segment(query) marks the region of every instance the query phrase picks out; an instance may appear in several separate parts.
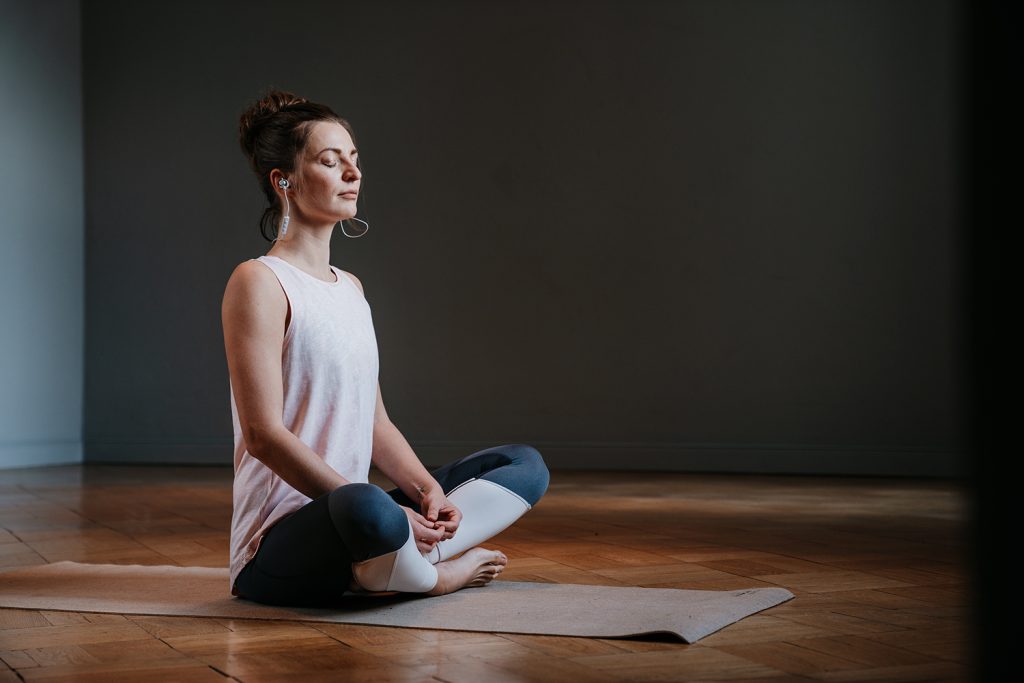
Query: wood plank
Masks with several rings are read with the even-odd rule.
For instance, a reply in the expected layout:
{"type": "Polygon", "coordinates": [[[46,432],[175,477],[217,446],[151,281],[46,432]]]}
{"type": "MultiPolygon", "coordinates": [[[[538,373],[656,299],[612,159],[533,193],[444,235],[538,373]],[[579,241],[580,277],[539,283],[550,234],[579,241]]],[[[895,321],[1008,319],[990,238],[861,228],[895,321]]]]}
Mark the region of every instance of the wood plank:
{"type": "MultiPolygon", "coordinates": [[[[588,638],[510,634],[502,634],[505,638],[544,655],[559,657],[610,654],[618,654],[626,651],[614,641],[588,638]]],[[[530,657],[536,656],[531,653],[530,657]]]]}
{"type": "Polygon", "coordinates": [[[794,645],[828,656],[840,657],[870,667],[912,665],[928,663],[932,659],[902,648],[893,647],[879,640],[844,635],[828,637],[804,639],[793,641],[794,645]]]}
{"type": "Polygon", "coordinates": [[[6,608],[0,608],[0,631],[5,630],[51,625],[49,621],[37,610],[6,608]]]}
{"type": "Polygon", "coordinates": [[[209,633],[221,633],[230,630],[218,620],[210,618],[171,616],[127,615],[128,619],[152,635],[156,638],[171,638],[179,636],[198,635],[209,633]]]}
{"type": "Polygon", "coordinates": [[[808,592],[812,593],[870,589],[905,588],[913,587],[909,583],[862,572],[858,572],[826,569],[821,571],[767,575],[763,575],[758,578],[787,588],[792,591],[808,592]]]}
{"type": "Polygon", "coordinates": [[[694,680],[708,679],[723,680],[781,675],[786,672],[729,653],[717,648],[703,647],[698,644],[682,648],[664,651],[572,657],[573,661],[601,671],[627,675],[634,681],[677,681],[684,677],[694,680]]]}
{"type": "Polygon", "coordinates": [[[835,635],[839,633],[822,624],[805,624],[764,613],[759,613],[746,618],[724,629],[706,636],[698,642],[707,646],[716,647],[744,644],[781,641],[790,641],[802,638],[835,635]]]}
{"type": "MultiPolygon", "coordinates": [[[[269,652],[288,651],[303,647],[318,647],[329,643],[332,639],[311,626],[287,622],[267,621],[252,630],[237,631],[210,632],[161,638],[178,651],[197,658],[207,655],[229,651],[235,654],[250,652],[269,652]]],[[[145,633],[145,629],[132,625],[145,633]]]]}
{"type": "Polygon", "coordinates": [[[961,682],[967,679],[967,672],[964,666],[951,662],[932,662],[924,664],[886,666],[864,669],[825,672],[814,676],[816,680],[838,683],[918,683],[926,681],[930,683],[961,682]]]}
{"type": "Polygon", "coordinates": [[[735,575],[707,568],[697,564],[677,563],[648,566],[640,566],[618,567],[596,570],[592,573],[618,581],[626,585],[641,586],[656,584],[663,586],[671,585],[681,588],[687,588],[694,581],[729,580],[735,579],[735,575]]]}
{"type": "Polygon", "coordinates": [[[77,645],[102,642],[127,641],[139,639],[150,639],[152,636],[136,625],[126,621],[120,624],[108,623],[95,624],[91,623],[59,626],[34,627],[0,631],[0,650],[21,650],[62,645],[77,645]]]}
{"type": "Polygon", "coordinates": [[[810,676],[826,672],[864,669],[863,664],[836,652],[823,653],[814,649],[802,647],[803,639],[790,642],[783,641],[765,642],[733,646],[715,645],[716,649],[762,664],[775,670],[791,674],[799,674],[810,676]]]}
{"type": "Polygon", "coordinates": [[[36,667],[38,663],[28,652],[19,650],[0,650],[0,659],[9,667],[13,669],[20,669],[36,667]]]}
{"type": "Polygon", "coordinates": [[[25,681],[44,681],[48,683],[136,683],[141,680],[158,683],[177,683],[184,681],[203,683],[223,683],[225,679],[222,675],[210,667],[184,659],[171,661],[163,660],[152,662],[138,661],[109,664],[71,665],[19,670],[25,681]]]}
{"type": "Polygon", "coordinates": [[[528,657],[486,658],[486,664],[514,676],[515,680],[536,683],[564,683],[568,681],[586,681],[596,683],[611,683],[617,681],[631,680],[631,673],[623,676],[621,672],[602,671],[575,661],[564,659],[565,653],[550,655],[534,653],[528,657]]]}

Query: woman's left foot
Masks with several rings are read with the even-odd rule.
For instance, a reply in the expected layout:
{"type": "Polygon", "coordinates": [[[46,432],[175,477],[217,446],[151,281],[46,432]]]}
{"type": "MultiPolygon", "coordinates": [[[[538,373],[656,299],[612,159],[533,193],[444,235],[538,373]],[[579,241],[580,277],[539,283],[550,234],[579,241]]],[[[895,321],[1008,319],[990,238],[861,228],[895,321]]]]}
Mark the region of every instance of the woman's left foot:
{"type": "Polygon", "coordinates": [[[454,592],[462,588],[483,586],[489,583],[502,572],[508,562],[508,558],[499,551],[476,547],[465,552],[457,558],[441,562],[435,565],[438,575],[438,580],[434,588],[427,592],[428,595],[435,596],[454,592]]]}

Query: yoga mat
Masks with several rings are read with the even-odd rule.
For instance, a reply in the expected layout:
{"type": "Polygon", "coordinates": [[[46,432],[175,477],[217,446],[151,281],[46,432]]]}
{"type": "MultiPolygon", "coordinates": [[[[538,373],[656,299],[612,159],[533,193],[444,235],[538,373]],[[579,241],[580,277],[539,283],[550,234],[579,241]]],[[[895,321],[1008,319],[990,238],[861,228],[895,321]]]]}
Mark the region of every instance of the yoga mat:
{"type": "Polygon", "coordinates": [[[344,604],[329,608],[282,607],[263,605],[229,595],[227,568],[186,567],[155,565],[87,564],[65,561],[0,572],[0,607],[148,615],[295,620],[436,629],[613,638],[671,632],[689,644],[743,618],[795,597],[784,588],[757,588],[727,591],[714,591],[519,582],[497,580],[484,587],[464,589],[445,596],[429,597],[405,594],[382,596],[351,595],[344,604]]]}

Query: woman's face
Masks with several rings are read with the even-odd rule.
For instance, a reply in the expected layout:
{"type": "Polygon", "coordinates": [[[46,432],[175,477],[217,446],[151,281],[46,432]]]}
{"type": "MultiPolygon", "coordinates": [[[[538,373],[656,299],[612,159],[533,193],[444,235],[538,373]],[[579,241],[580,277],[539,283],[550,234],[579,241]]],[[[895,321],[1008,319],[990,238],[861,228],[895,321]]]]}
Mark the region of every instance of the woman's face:
{"type": "Polygon", "coordinates": [[[319,121],[314,124],[306,145],[296,162],[297,180],[290,192],[293,210],[305,222],[313,224],[339,221],[354,217],[357,212],[357,198],[362,175],[356,165],[358,155],[348,131],[341,124],[331,121],[319,121]]]}

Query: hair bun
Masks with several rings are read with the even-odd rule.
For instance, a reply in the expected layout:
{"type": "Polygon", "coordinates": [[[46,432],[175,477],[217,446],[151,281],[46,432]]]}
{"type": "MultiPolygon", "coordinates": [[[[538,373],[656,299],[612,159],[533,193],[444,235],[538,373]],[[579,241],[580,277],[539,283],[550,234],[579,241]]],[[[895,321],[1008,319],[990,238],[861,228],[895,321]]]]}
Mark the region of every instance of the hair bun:
{"type": "Polygon", "coordinates": [[[242,149],[248,157],[254,153],[256,138],[263,127],[278,113],[290,106],[307,103],[307,99],[290,92],[274,89],[265,93],[262,98],[251,105],[241,116],[239,122],[239,139],[242,149]]]}

